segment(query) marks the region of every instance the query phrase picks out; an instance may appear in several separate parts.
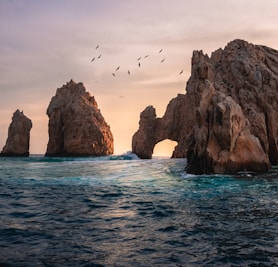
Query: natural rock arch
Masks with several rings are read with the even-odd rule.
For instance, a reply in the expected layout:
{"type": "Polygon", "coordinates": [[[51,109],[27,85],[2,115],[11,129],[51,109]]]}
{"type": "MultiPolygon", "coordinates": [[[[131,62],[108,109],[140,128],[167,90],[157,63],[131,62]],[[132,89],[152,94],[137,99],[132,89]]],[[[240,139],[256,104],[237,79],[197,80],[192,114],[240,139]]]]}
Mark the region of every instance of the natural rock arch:
{"type": "Polygon", "coordinates": [[[142,158],[151,158],[154,145],[167,137],[178,142],[172,157],[187,157],[187,171],[194,174],[211,173],[236,173],[240,171],[266,172],[273,165],[278,165],[278,128],[277,124],[278,116],[278,51],[264,46],[254,45],[242,40],[233,40],[223,49],[216,50],[210,57],[201,51],[193,51],[191,76],[186,84],[186,95],[179,95],[170,101],[164,116],[156,119],[155,109],[151,106],[147,107],[140,115],[139,129],[134,135],[132,141],[132,151],[142,158]]]}
{"type": "Polygon", "coordinates": [[[168,139],[177,142],[177,145],[173,153],[173,157],[185,157],[185,154],[180,151],[179,148],[180,141],[179,136],[180,122],[176,116],[176,112],[175,107],[180,106],[179,102],[183,101],[183,95],[177,95],[179,96],[168,104],[167,110],[163,118],[156,118],[156,109],[152,106],[146,107],[144,111],[140,115],[139,129],[134,135],[132,139],[132,149],[133,153],[137,154],[140,158],[144,159],[148,159],[152,158],[153,153],[155,145],[162,141],[168,139]]]}

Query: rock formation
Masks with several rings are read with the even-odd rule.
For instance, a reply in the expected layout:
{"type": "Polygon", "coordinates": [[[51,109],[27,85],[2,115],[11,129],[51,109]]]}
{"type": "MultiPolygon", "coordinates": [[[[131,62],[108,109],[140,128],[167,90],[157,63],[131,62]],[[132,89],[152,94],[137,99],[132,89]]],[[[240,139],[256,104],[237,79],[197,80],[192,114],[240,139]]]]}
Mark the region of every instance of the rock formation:
{"type": "Polygon", "coordinates": [[[113,153],[113,137],[109,126],[105,121],[99,109],[94,97],[89,94],[82,83],[76,83],[72,80],[65,85],[57,89],[56,95],[52,98],[47,110],[47,114],[49,117],[49,141],[47,147],[46,156],[101,156],[108,155],[113,153]]]}
{"type": "Polygon", "coordinates": [[[254,45],[242,40],[233,40],[223,49],[218,49],[209,57],[201,51],[193,51],[191,77],[187,83],[185,95],[179,95],[170,102],[165,113],[162,118],[156,118],[154,107],[149,107],[141,113],[139,130],[134,134],[132,142],[132,151],[142,158],[151,158],[153,149],[156,143],[167,138],[178,142],[172,157],[187,157],[188,162],[187,171],[194,174],[209,173],[235,173],[239,171],[246,171],[266,172],[273,165],[277,165],[278,159],[278,51],[265,46],[254,45]],[[148,116],[151,110],[152,116],[148,116]]]}
{"type": "Polygon", "coordinates": [[[0,155],[3,156],[29,156],[30,131],[32,127],[32,123],[30,119],[26,117],[23,113],[18,110],[16,110],[13,115],[11,124],[10,125],[8,131],[8,137],[5,145],[2,150],[0,155]]]}

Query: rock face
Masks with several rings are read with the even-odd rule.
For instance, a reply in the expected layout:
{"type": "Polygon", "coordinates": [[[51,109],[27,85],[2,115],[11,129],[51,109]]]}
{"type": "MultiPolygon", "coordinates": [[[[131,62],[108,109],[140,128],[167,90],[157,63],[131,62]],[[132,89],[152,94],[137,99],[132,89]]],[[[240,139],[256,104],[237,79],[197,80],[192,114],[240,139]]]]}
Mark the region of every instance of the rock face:
{"type": "Polygon", "coordinates": [[[16,110],[13,115],[11,124],[10,125],[8,131],[8,137],[6,143],[1,152],[1,156],[29,156],[30,131],[32,127],[32,123],[30,119],[26,117],[23,113],[18,110],[16,110]]]}
{"type": "Polygon", "coordinates": [[[89,94],[82,83],[76,83],[72,80],[65,85],[57,89],[56,95],[52,98],[47,110],[47,114],[49,117],[49,141],[47,147],[46,156],[101,156],[108,155],[113,153],[113,136],[109,126],[105,121],[99,109],[94,97],[89,94]]]}
{"type": "MultiPolygon", "coordinates": [[[[234,173],[245,170],[249,171],[264,172],[268,170],[271,165],[277,165],[278,159],[278,51],[264,46],[254,45],[242,40],[234,40],[223,49],[219,49],[212,53],[210,58],[201,51],[193,51],[191,77],[187,83],[185,95],[179,95],[169,103],[165,115],[161,118],[154,117],[150,120],[145,120],[146,110],[141,113],[139,130],[133,135],[132,148],[133,152],[144,158],[151,158],[153,149],[156,143],[167,138],[178,142],[172,157],[187,157],[188,162],[187,171],[194,174],[209,173],[234,173]],[[146,126],[153,131],[146,131],[146,126]]],[[[152,112],[154,115],[156,109],[152,108],[152,112]]]]}

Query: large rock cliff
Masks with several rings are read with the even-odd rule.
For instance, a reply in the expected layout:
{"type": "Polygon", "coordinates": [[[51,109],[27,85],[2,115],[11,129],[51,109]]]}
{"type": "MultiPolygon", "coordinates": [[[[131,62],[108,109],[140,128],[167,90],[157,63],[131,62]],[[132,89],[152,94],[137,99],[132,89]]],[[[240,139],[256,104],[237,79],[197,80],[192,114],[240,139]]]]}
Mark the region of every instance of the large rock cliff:
{"type": "MultiPolygon", "coordinates": [[[[201,51],[193,51],[191,77],[187,83],[185,95],[179,95],[169,103],[165,115],[161,118],[152,117],[152,121],[148,120],[148,129],[153,128],[149,132],[145,130],[146,125],[143,119],[146,110],[141,113],[139,130],[133,135],[132,146],[133,152],[144,158],[151,158],[153,149],[156,143],[167,138],[178,142],[172,157],[187,157],[188,162],[187,169],[189,173],[233,173],[243,170],[262,172],[267,171],[271,165],[277,165],[278,159],[278,51],[265,46],[254,45],[242,40],[233,40],[223,49],[218,49],[209,57],[201,51]],[[141,143],[144,139],[149,141],[141,143]]],[[[151,110],[155,115],[155,108],[146,108],[151,110]]]]}
{"type": "Polygon", "coordinates": [[[57,89],[56,95],[52,98],[47,110],[47,114],[49,117],[49,141],[47,147],[46,156],[101,156],[108,155],[113,153],[113,136],[109,126],[105,121],[99,109],[94,97],[89,94],[82,83],[76,83],[72,80],[65,85],[57,89]]]}
{"type": "Polygon", "coordinates": [[[16,110],[13,115],[11,124],[10,125],[8,131],[8,137],[6,141],[6,143],[2,150],[0,155],[3,156],[29,156],[30,131],[32,127],[32,123],[30,119],[26,117],[23,113],[18,110],[16,110]]]}

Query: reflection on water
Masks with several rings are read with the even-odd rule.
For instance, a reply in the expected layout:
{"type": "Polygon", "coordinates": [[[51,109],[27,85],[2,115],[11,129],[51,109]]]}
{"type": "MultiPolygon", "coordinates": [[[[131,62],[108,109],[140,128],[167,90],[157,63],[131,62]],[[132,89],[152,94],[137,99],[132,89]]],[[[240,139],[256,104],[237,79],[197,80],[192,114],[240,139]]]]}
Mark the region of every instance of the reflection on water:
{"type": "Polygon", "coordinates": [[[276,178],[255,177],[249,179],[227,176],[198,176],[184,174],[185,159],[123,160],[110,160],[106,158],[39,159],[0,159],[0,266],[187,266],[278,266],[278,230],[277,226],[278,210],[278,184],[276,178]]]}

